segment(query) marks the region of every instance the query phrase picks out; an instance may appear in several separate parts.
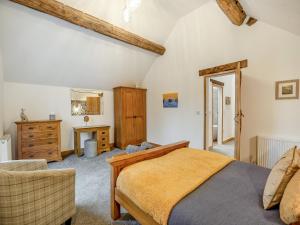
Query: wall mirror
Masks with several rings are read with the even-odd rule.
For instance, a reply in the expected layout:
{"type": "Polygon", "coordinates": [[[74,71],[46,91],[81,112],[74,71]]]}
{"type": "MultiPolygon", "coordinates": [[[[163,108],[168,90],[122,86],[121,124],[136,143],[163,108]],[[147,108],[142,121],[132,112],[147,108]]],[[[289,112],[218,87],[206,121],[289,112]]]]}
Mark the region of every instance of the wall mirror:
{"type": "Polygon", "coordinates": [[[104,106],[103,101],[103,92],[99,90],[78,89],[71,89],[71,115],[73,116],[86,115],[103,115],[104,110],[103,107],[104,106]]]}

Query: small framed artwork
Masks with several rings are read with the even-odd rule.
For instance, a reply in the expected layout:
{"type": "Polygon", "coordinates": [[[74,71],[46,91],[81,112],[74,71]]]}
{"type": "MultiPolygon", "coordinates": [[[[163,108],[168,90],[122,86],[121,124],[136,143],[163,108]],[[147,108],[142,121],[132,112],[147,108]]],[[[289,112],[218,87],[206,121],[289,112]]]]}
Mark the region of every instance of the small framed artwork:
{"type": "Polygon", "coordinates": [[[178,108],[178,93],[165,93],[167,94],[163,94],[163,107],[166,108],[178,108]]]}
{"type": "Polygon", "coordinates": [[[276,82],[276,100],[293,99],[299,99],[299,79],[295,79],[297,80],[292,80],[280,81],[276,82]]]}
{"type": "Polygon", "coordinates": [[[231,97],[226,96],[225,99],[225,104],[227,105],[231,105],[231,97]]]}

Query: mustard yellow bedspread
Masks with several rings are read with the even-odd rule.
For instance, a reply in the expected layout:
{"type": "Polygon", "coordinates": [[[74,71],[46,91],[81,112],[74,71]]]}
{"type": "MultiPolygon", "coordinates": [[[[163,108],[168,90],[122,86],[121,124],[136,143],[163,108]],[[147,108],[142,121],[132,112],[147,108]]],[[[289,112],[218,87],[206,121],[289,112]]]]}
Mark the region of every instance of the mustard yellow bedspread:
{"type": "Polygon", "coordinates": [[[229,164],[234,159],[215,153],[188,148],[183,148],[174,151],[164,156],[134,164],[124,169],[120,174],[117,180],[117,188],[128,197],[140,208],[145,212],[153,217],[156,222],[163,225],[167,225],[169,216],[174,206],[189,193],[190,193],[203,183],[209,178],[229,164]]]}

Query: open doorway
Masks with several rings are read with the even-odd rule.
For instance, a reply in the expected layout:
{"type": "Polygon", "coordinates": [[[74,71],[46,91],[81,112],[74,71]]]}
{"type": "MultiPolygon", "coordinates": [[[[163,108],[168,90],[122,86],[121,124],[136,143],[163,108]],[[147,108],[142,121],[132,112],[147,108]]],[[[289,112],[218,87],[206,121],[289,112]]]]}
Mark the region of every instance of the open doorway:
{"type": "Polygon", "coordinates": [[[204,107],[205,111],[204,116],[204,149],[219,152],[226,155],[234,156],[235,159],[240,160],[241,133],[242,129],[242,119],[244,116],[241,107],[241,90],[242,82],[241,69],[248,67],[248,60],[244,60],[199,70],[199,76],[204,77],[204,107]],[[231,84],[227,85],[228,79],[231,84]],[[213,96],[216,99],[214,104],[213,96]],[[223,95],[220,94],[222,89],[223,95]]]}
{"type": "Polygon", "coordinates": [[[212,151],[220,153],[234,158],[235,142],[234,144],[235,136],[235,88],[235,74],[227,74],[222,76],[214,77],[209,77],[206,79],[207,85],[207,93],[206,95],[208,104],[206,104],[206,109],[207,115],[206,119],[208,124],[206,133],[208,133],[207,137],[208,149],[212,151]]]}
{"type": "Polygon", "coordinates": [[[223,124],[223,94],[224,90],[223,92],[224,83],[220,84],[222,85],[216,84],[216,80],[210,80],[212,83],[212,93],[210,97],[211,98],[212,114],[212,132],[211,130],[212,136],[212,149],[215,145],[222,144],[223,134],[223,128],[222,130],[223,124]]]}

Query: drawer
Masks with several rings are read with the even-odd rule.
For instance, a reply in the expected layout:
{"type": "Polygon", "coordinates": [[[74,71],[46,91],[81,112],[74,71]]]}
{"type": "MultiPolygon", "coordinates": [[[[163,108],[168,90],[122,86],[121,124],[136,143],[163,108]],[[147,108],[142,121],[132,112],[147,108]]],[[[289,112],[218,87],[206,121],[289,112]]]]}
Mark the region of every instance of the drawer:
{"type": "Polygon", "coordinates": [[[22,125],[22,132],[29,133],[37,132],[41,132],[42,130],[40,124],[26,124],[22,125]]]}
{"type": "Polygon", "coordinates": [[[99,131],[100,136],[104,136],[105,137],[109,136],[109,130],[107,129],[105,130],[103,130],[99,131]]]}
{"type": "Polygon", "coordinates": [[[41,128],[43,132],[54,131],[56,131],[58,127],[58,124],[56,123],[50,123],[48,124],[41,124],[41,128]]]}
{"type": "Polygon", "coordinates": [[[55,123],[35,123],[31,124],[26,124],[22,125],[22,132],[25,133],[43,132],[56,131],[59,125],[60,124],[55,123]]]}
{"type": "Polygon", "coordinates": [[[51,149],[53,150],[36,151],[32,151],[22,152],[22,158],[25,159],[47,159],[49,161],[53,160],[57,160],[59,158],[58,156],[58,152],[59,151],[51,149]]]}
{"type": "Polygon", "coordinates": [[[109,137],[107,136],[100,136],[99,138],[99,142],[102,144],[103,143],[109,143],[109,137]]]}
{"type": "Polygon", "coordinates": [[[25,140],[22,141],[22,148],[27,148],[38,147],[46,145],[56,145],[57,147],[58,143],[58,141],[55,137],[54,139],[41,139],[33,140],[29,141],[25,140]]]}
{"type": "Polygon", "coordinates": [[[33,153],[46,152],[51,151],[55,152],[58,151],[58,145],[54,144],[52,144],[50,145],[35,146],[31,147],[26,147],[22,149],[22,153],[33,153]]]}
{"type": "Polygon", "coordinates": [[[32,141],[32,139],[44,139],[53,138],[57,138],[57,132],[53,131],[49,131],[47,132],[23,132],[22,135],[22,141],[32,141]]]}
{"type": "Polygon", "coordinates": [[[100,149],[106,149],[110,148],[110,147],[109,143],[100,143],[99,146],[100,149]]]}

